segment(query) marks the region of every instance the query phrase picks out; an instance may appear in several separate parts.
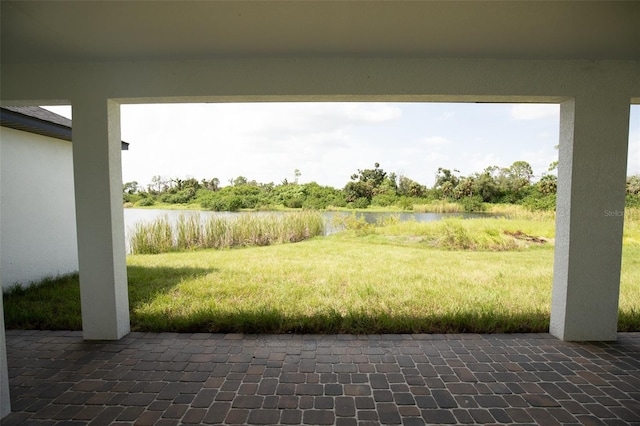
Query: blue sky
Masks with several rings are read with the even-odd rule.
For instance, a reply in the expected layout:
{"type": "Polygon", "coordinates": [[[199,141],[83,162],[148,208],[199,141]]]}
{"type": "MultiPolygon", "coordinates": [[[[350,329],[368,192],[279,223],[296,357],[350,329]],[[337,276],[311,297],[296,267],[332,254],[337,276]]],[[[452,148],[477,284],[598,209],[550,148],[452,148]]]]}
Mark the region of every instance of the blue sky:
{"type": "MultiPolygon", "coordinates": [[[[490,166],[508,167],[515,161],[529,161],[537,177],[547,172],[548,165],[557,158],[559,106],[542,104],[399,103],[250,103],[246,104],[179,104],[123,105],[121,110],[122,138],[131,144],[130,150],[122,153],[123,182],[136,181],[145,186],[155,174],[168,178],[218,178],[224,186],[232,178],[242,175],[251,180],[279,183],[284,179],[293,180],[295,168],[301,171],[300,183],[315,181],[321,184],[342,188],[357,169],[372,168],[377,161],[385,171],[403,175],[432,187],[438,167],[460,170],[461,175],[468,175],[490,166]]],[[[629,174],[640,174],[640,106],[632,106],[630,126],[629,174]]],[[[46,107],[66,116],[70,116],[70,107],[46,107]]]]}

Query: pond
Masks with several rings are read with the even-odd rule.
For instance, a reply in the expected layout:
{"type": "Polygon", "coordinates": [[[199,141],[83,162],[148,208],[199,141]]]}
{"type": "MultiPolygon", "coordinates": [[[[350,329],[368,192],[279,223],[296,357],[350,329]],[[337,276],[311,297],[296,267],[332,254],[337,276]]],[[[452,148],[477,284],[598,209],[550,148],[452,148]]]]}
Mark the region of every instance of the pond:
{"type": "MultiPolygon", "coordinates": [[[[277,214],[283,214],[280,212],[223,212],[188,210],[137,209],[133,208],[126,208],[124,212],[125,236],[127,242],[129,239],[129,234],[132,228],[139,222],[151,222],[161,217],[166,216],[170,222],[175,223],[181,215],[199,215],[204,220],[211,216],[220,217],[227,217],[231,218],[248,214],[256,215],[277,214]]],[[[398,217],[400,221],[407,221],[414,220],[420,222],[428,222],[440,220],[449,217],[478,218],[495,216],[494,214],[482,213],[424,213],[402,212],[355,212],[357,218],[363,218],[368,223],[376,223],[384,217],[394,216],[398,217]]],[[[323,213],[325,224],[325,236],[342,230],[343,229],[335,224],[340,222],[335,218],[350,216],[355,213],[342,211],[340,212],[329,211],[323,213]]]]}

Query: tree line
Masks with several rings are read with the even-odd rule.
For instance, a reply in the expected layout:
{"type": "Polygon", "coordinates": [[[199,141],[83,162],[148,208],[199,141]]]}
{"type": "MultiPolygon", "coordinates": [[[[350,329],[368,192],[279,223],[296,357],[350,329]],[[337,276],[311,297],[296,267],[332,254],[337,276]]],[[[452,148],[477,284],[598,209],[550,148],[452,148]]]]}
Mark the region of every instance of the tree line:
{"type": "MultiPolygon", "coordinates": [[[[154,177],[145,189],[135,181],[125,183],[123,189],[123,202],[129,206],[151,206],[157,203],[182,204],[198,204],[205,209],[217,211],[235,211],[243,209],[271,209],[280,207],[314,209],[341,208],[396,207],[410,211],[413,206],[441,201],[460,203],[464,211],[483,211],[488,203],[520,204],[531,210],[555,210],[557,178],[554,174],[545,174],[535,182],[532,167],[525,161],[517,161],[508,167],[487,166],[482,172],[464,176],[458,171],[444,168],[438,168],[434,185],[430,187],[415,181],[406,176],[387,172],[377,163],[370,169],[358,169],[342,189],[320,185],[316,182],[299,183],[300,171],[295,169],[293,181],[283,180],[280,184],[258,182],[241,176],[229,180],[228,185],[222,185],[219,179],[172,178],[154,177]]],[[[627,207],[640,207],[640,174],[627,178],[627,207]]],[[[547,171],[553,171],[558,164],[553,163],[547,171]]]]}

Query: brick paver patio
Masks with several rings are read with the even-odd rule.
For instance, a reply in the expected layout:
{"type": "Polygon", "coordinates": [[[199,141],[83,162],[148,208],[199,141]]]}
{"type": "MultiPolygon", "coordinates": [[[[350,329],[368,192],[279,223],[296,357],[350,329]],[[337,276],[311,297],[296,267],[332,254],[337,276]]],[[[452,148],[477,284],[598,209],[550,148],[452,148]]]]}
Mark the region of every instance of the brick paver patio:
{"type": "Polygon", "coordinates": [[[564,343],[546,334],[498,335],[272,335],[133,333],[117,342],[84,342],[79,332],[7,331],[8,360],[13,413],[3,420],[2,425],[30,424],[151,425],[208,424],[422,425],[427,424],[585,424],[640,425],[640,333],[621,333],[616,343],[564,343]]]}

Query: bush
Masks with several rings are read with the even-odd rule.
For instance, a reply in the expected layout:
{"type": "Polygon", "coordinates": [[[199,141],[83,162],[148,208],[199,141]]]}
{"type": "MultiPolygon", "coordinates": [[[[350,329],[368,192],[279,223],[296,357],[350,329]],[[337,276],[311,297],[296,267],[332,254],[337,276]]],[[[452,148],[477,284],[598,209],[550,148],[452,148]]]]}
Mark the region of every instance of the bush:
{"type": "Polygon", "coordinates": [[[304,196],[295,196],[284,200],[284,206],[290,208],[302,208],[303,206],[304,200],[305,202],[304,196]]]}
{"type": "Polygon", "coordinates": [[[412,211],[414,207],[414,205],[413,201],[409,198],[405,197],[401,197],[397,202],[396,205],[403,210],[408,211],[412,211]]]}
{"type": "Polygon", "coordinates": [[[366,222],[364,216],[356,216],[355,212],[348,216],[341,216],[334,218],[334,226],[343,228],[346,230],[355,231],[358,236],[373,234],[375,225],[366,222]]]}
{"type": "Polygon", "coordinates": [[[151,206],[155,204],[155,200],[151,197],[147,197],[149,198],[143,198],[134,204],[137,206],[143,207],[147,206],[151,206]]]}
{"type": "Polygon", "coordinates": [[[640,207],[640,195],[636,194],[628,194],[626,195],[625,206],[628,207],[640,207]]]}
{"type": "Polygon", "coordinates": [[[397,198],[395,195],[387,193],[383,193],[385,194],[379,194],[374,196],[371,201],[371,205],[379,206],[384,207],[390,206],[395,204],[397,200],[397,198]]]}
{"type": "Polygon", "coordinates": [[[237,211],[243,208],[243,201],[242,197],[234,195],[223,195],[213,194],[208,197],[202,197],[200,200],[200,204],[203,208],[214,211],[237,211]]]}
{"type": "Polygon", "coordinates": [[[141,199],[142,199],[141,195],[137,194],[133,194],[125,193],[123,195],[123,203],[129,203],[133,205],[141,199]]]}
{"type": "Polygon", "coordinates": [[[482,212],[486,210],[486,208],[481,197],[478,195],[470,197],[464,197],[459,200],[459,202],[462,206],[464,211],[469,213],[470,212],[482,212]]]}
{"type": "Polygon", "coordinates": [[[369,207],[370,203],[369,199],[365,197],[360,197],[348,205],[350,208],[361,209],[365,209],[369,207]]]}
{"type": "Polygon", "coordinates": [[[524,198],[519,204],[531,211],[551,211],[555,210],[556,206],[556,194],[554,193],[544,195],[539,193],[535,193],[537,194],[532,194],[524,198]]]}
{"type": "Polygon", "coordinates": [[[179,191],[171,196],[169,202],[175,204],[186,204],[192,201],[195,196],[196,192],[194,188],[190,187],[183,190],[179,191]]]}

